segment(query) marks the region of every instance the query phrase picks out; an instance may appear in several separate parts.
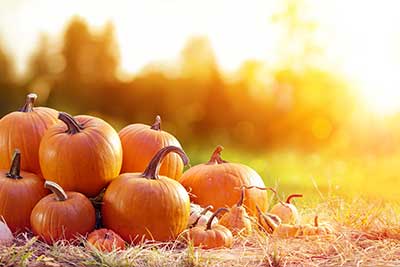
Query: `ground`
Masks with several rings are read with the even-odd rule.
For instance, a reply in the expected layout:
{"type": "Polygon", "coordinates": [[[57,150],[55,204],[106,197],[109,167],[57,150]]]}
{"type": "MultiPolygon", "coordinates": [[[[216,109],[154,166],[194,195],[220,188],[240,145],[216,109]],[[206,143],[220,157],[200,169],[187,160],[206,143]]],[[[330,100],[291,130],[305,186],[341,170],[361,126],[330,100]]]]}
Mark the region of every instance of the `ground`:
{"type": "Polygon", "coordinates": [[[319,215],[320,221],[332,223],[336,233],[330,236],[291,238],[280,238],[272,237],[257,229],[257,225],[254,225],[255,231],[250,237],[237,237],[233,248],[229,249],[205,250],[176,242],[167,244],[145,244],[134,246],[129,246],[125,251],[116,251],[109,253],[102,253],[88,246],[83,239],[77,241],[77,245],[60,242],[51,246],[45,244],[27,234],[18,235],[18,242],[14,246],[0,248],[0,258],[1,266],[167,266],[400,266],[400,228],[398,224],[400,218],[399,207],[388,203],[365,201],[361,199],[355,199],[351,202],[347,202],[340,198],[332,197],[315,206],[301,209],[303,223],[309,223],[315,214],[319,215]]]}

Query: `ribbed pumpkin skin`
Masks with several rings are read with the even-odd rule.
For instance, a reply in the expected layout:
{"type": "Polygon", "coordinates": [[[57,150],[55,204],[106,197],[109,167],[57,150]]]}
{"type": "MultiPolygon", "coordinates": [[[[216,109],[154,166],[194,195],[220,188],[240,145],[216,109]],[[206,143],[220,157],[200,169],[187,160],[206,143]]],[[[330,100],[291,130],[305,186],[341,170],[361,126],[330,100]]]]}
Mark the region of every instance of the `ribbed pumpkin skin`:
{"type": "Polygon", "coordinates": [[[209,229],[210,230],[204,229],[204,226],[197,226],[190,229],[188,235],[188,239],[192,241],[195,247],[201,247],[205,249],[219,248],[226,247],[230,248],[233,244],[233,238],[232,234],[229,229],[221,225],[217,224],[211,227],[213,228],[209,229]]]}
{"type": "Polygon", "coordinates": [[[43,179],[34,174],[22,171],[20,175],[24,178],[16,179],[5,177],[8,171],[0,170],[0,216],[4,217],[5,220],[12,232],[20,232],[31,228],[30,219],[31,212],[39,200],[47,195],[48,191],[43,186],[43,179]]]}
{"type": "MultiPolygon", "coordinates": [[[[143,124],[131,124],[122,129],[119,133],[123,149],[124,156],[121,173],[132,172],[140,172],[144,171],[150,161],[158,151],[164,147],[171,146],[175,146],[181,148],[179,141],[174,136],[167,132],[160,130],[151,129],[151,126],[143,124]]],[[[159,174],[177,180],[182,175],[183,169],[183,163],[179,156],[173,153],[171,153],[163,160],[159,174]]]]}
{"type": "Polygon", "coordinates": [[[83,194],[75,192],[67,192],[68,199],[64,201],[58,201],[55,196],[55,194],[51,194],[40,200],[34,208],[31,215],[31,223],[33,232],[40,237],[46,242],[50,244],[56,241],[64,239],[67,240],[72,240],[80,235],[85,235],[93,230],[95,226],[95,210],[89,199],[84,196],[83,194]]]}
{"type": "MultiPolygon", "coordinates": [[[[250,186],[265,187],[263,180],[254,170],[247,166],[238,163],[218,162],[210,162],[209,163],[196,165],[185,172],[182,176],[179,181],[186,189],[187,191],[197,197],[192,197],[192,202],[196,203],[202,206],[212,205],[216,209],[223,207],[230,207],[235,204],[242,194],[240,189],[243,185],[250,186]]],[[[256,204],[264,212],[267,207],[267,193],[254,188],[246,191],[244,205],[251,216],[257,214],[256,204]]]]}
{"type": "Polygon", "coordinates": [[[13,112],[3,117],[0,121],[0,169],[7,169],[10,165],[12,155],[15,149],[19,149],[24,156],[22,157],[21,168],[24,170],[32,173],[41,174],[41,171],[39,163],[39,148],[41,140],[47,129],[58,121],[57,119],[58,111],[48,108],[40,107],[36,107],[30,112],[21,112],[19,111],[13,112]]]}
{"type": "Polygon", "coordinates": [[[186,227],[188,222],[190,210],[190,199],[185,189],[179,183],[172,179],[161,176],[155,180],[142,177],[140,173],[127,173],[121,175],[110,184],[105,193],[103,200],[102,214],[104,226],[118,233],[122,238],[128,242],[140,242],[143,236],[148,240],[165,241],[174,240],[186,227]]]}
{"type": "Polygon", "coordinates": [[[122,163],[122,147],[117,132],[107,123],[101,119],[89,116],[77,116],[73,118],[84,127],[82,131],[74,134],[70,134],[66,132],[68,128],[64,122],[60,122],[50,128],[46,133],[42,140],[39,151],[40,159],[40,163],[43,175],[46,179],[57,183],[67,191],[73,191],[82,193],[89,197],[95,196],[114,178],[119,175],[122,163]]]}

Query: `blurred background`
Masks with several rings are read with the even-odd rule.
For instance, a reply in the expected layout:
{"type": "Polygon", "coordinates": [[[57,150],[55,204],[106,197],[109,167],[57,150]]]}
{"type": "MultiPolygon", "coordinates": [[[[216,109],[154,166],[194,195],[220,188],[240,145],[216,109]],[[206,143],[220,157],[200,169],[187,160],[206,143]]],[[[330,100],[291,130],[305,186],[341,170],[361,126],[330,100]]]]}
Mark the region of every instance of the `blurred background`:
{"type": "Polygon", "coordinates": [[[244,1],[202,0],[97,1],[93,0],[0,0],[0,116],[22,107],[26,93],[34,92],[39,95],[38,104],[75,114],[89,114],[102,117],[118,130],[130,123],[140,122],[151,124],[158,113],[162,116],[163,129],[175,134],[193,161],[191,165],[206,161],[217,144],[224,145],[224,159],[248,164],[260,173],[268,185],[278,186],[282,195],[300,191],[311,197],[333,194],[348,196],[359,195],[374,198],[399,199],[400,173],[400,30],[399,1],[317,0],[254,0],[244,1]]]}

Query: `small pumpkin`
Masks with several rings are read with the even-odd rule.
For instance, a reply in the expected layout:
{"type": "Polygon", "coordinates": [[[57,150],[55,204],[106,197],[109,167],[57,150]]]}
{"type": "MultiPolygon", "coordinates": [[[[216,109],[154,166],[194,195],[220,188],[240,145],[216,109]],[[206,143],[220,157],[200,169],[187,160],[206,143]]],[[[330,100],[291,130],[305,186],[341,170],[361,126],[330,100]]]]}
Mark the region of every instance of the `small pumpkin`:
{"type": "MultiPolygon", "coordinates": [[[[181,145],[177,139],[171,134],[162,130],[161,129],[161,120],[160,116],[157,116],[153,125],[147,125],[138,123],[129,125],[122,129],[119,133],[123,149],[124,156],[121,173],[132,172],[143,172],[146,168],[148,163],[161,148],[168,146],[175,146],[181,148],[181,145]]],[[[160,175],[162,175],[177,180],[182,174],[184,165],[183,162],[179,156],[171,153],[172,154],[167,155],[163,161],[160,168],[160,175]]]]}
{"type": "Polygon", "coordinates": [[[46,242],[50,244],[56,241],[64,239],[68,240],[72,240],[80,235],[85,235],[93,230],[95,226],[95,211],[93,206],[89,199],[82,194],[77,192],[65,192],[62,187],[55,183],[50,181],[46,181],[44,186],[53,192],[53,193],[41,199],[36,205],[32,211],[31,218],[30,217],[33,232],[40,237],[46,242]]]}
{"type": "Polygon", "coordinates": [[[43,179],[40,177],[32,173],[26,172],[20,170],[21,160],[21,153],[17,148],[13,155],[10,170],[0,170],[0,217],[4,218],[13,233],[23,231],[26,229],[30,229],[30,215],[32,210],[39,200],[48,194],[48,191],[43,186],[43,179]]]}
{"type": "Polygon", "coordinates": [[[190,201],[189,196],[183,186],[173,179],[163,176],[159,176],[159,171],[162,160],[171,152],[177,153],[186,165],[190,161],[181,148],[172,146],[168,146],[160,150],[149,163],[147,169],[142,173],[126,173],[119,176],[111,183],[104,194],[102,210],[104,226],[116,232],[126,241],[138,243],[143,239],[161,241],[167,241],[174,240],[187,227],[190,210],[190,201]]]}
{"type": "MultiPolygon", "coordinates": [[[[185,172],[179,181],[185,188],[193,194],[192,201],[202,206],[206,206],[211,205],[215,208],[224,207],[229,207],[234,205],[240,197],[240,191],[236,189],[244,185],[260,187],[265,187],[264,183],[260,176],[252,169],[245,165],[237,163],[229,163],[221,158],[220,154],[223,149],[223,146],[217,146],[208,163],[196,165],[185,172]]],[[[250,215],[256,215],[256,205],[258,205],[263,212],[267,209],[267,193],[254,188],[246,191],[245,196],[244,205],[250,215]]]]}
{"type": "Polygon", "coordinates": [[[302,226],[298,225],[288,224],[282,223],[281,219],[276,215],[269,213],[262,213],[261,210],[258,210],[259,216],[259,220],[260,224],[266,232],[272,234],[272,236],[277,237],[284,238],[293,237],[297,237],[301,234],[302,226]]]}
{"type": "Polygon", "coordinates": [[[302,197],[304,195],[300,194],[292,194],[287,197],[287,198],[285,203],[280,202],[276,204],[271,208],[270,213],[274,214],[278,216],[282,219],[282,223],[293,224],[299,224],[300,222],[300,216],[298,211],[296,207],[292,203],[291,205],[291,200],[294,198],[302,197]]]}
{"type": "MultiPolygon", "coordinates": [[[[212,215],[213,213],[210,211],[214,208],[210,205],[203,209],[202,207],[196,204],[191,203],[190,206],[190,215],[188,223],[188,228],[191,228],[197,226],[205,226],[212,215]]],[[[218,223],[218,219],[216,217],[211,224],[215,224],[218,223]]]]}
{"type": "Polygon", "coordinates": [[[124,250],[125,248],[125,241],[117,234],[113,231],[108,229],[102,228],[103,229],[99,229],[92,232],[88,235],[87,242],[89,243],[99,250],[103,251],[110,252],[116,249],[124,250]]]}
{"type": "Polygon", "coordinates": [[[27,95],[25,105],[17,111],[5,115],[0,121],[0,169],[7,169],[10,165],[12,161],[12,155],[15,149],[19,149],[24,156],[21,162],[21,168],[26,171],[37,174],[41,174],[38,153],[41,140],[46,130],[57,122],[57,111],[46,107],[34,107],[34,103],[37,98],[36,94],[31,93],[27,95]]]}
{"type": "Polygon", "coordinates": [[[40,163],[44,177],[57,183],[67,191],[73,191],[82,193],[89,197],[93,197],[99,194],[102,189],[114,178],[119,175],[122,162],[122,147],[117,132],[107,123],[101,119],[89,116],[79,116],[73,117],[66,113],[60,112],[58,117],[61,121],[50,128],[43,137],[39,151],[40,159],[40,163]]]}
{"type": "Polygon", "coordinates": [[[245,188],[242,188],[241,193],[240,199],[239,199],[238,203],[231,207],[227,213],[225,213],[220,219],[218,223],[226,227],[231,231],[234,236],[239,234],[243,235],[247,235],[251,234],[252,230],[252,222],[246,210],[243,206],[245,192],[245,188]]]}
{"type": "Polygon", "coordinates": [[[209,219],[206,226],[197,226],[190,229],[185,232],[184,236],[187,240],[193,242],[194,247],[201,247],[205,249],[219,248],[224,247],[230,248],[233,244],[233,236],[230,230],[224,226],[219,224],[212,225],[212,222],[217,215],[223,211],[230,211],[225,208],[219,208],[209,219]]]}
{"type": "Polygon", "coordinates": [[[0,219],[0,246],[7,246],[12,244],[13,242],[14,237],[10,229],[4,220],[3,218],[1,221],[0,219]]]}
{"type": "Polygon", "coordinates": [[[309,224],[302,227],[302,231],[301,234],[305,236],[322,235],[329,235],[333,233],[333,229],[330,224],[325,223],[321,224],[318,221],[318,216],[315,216],[314,219],[314,224],[312,225],[309,224]]]}

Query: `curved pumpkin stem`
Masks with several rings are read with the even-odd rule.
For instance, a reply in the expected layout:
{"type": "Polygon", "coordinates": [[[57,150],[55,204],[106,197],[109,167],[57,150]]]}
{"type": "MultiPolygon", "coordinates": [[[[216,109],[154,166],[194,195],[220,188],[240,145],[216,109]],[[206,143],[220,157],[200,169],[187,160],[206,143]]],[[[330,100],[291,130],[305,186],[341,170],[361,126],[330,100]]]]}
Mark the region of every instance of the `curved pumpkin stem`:
{"type": "Polygon", "coordinates": [[[56,195],[56,199],[59,201],[64,201],[68,199],[68,197],[67,195],[61,186],[54,182],[50,181],[45,181],[44,186],[46,188],[50,190],[56,195]]]}
{"type": "Polygon", "coordinates": [[[35,93],[31,93],[27,95],[25,104],[23,104],[25,105],[18,110],[21,112],[31,112],[33,111],[34,103],[37,98],[37,95],[35,93]]]}
{"type": "Polygon", "coordinates": [[[15,149],[12,159],[10,170],[6,175],[9,178],[17,179],[21,179],[22,178],[20,175],[20,170],[21,154],[19,149],[15,149]]]}
{"type": "Polygon", "coordinates": [[[189,163],[189,159],[185,152],[180,148],[175,146],[167,146],[158,151],[142,174],[143,177],[150,179],[158,179],[159,171],[161,164],[162,160],[171,152],[174,152],[178,154],[181,158],[185,166],[189,163]]]}
{"type": "Polygon", "coordinates": [[[210,159],[207,164],[216,164],[229,163],[221,158],[221,153],[224,148],[223,146],[219,145],[218,145],[214,151],[210,159]]]}
{"type": "Polygon", "coordinates": [[[222,207],[215,211],[209,219],[206,226],[206,230],[211,230],[212,222],[217,215],[223,211],[228,212],[229,212],[229,209],[225,208],[222,207]]]}
{"type": "Polygon", "coordinates": [[[75,134],[80,132],[84,129],[83,128],[72,116],[67,113],[63,112],[59,112],[59,114],[58,118],[66,124],[68,128],[66,132],[66,133],[71,134],[75,134]]]}
{"type": "Polygon", "coordinates": [[[158,114],[155,119],[155,122],[152,124],[151,129],[159,131],[161,130],[161,118],[158,114]]]}
{"type": "Polygon", "coordinates": [[[318,219],[318,215],[317,214],[314,218],[314,225],[315,227],[319,227],[318,219]]]}
{"type": "Polygon", "coordinates": [[[296,198],[303,197],[303,195],[301,194],[292,194],[288,196],[286,200],[287,205],[288,204],[291,204],[291,200],[292,198],[296,198]]]}
{"type": "Polygon", "coordinates": [[[241,195],[239,200],[237,204],[237,207],[241,207],[243,205],[245,193],[245,187],[242,186],[241,191],[241,195]]]}

